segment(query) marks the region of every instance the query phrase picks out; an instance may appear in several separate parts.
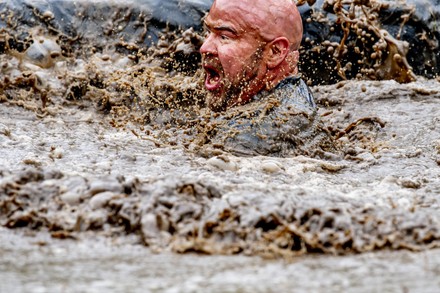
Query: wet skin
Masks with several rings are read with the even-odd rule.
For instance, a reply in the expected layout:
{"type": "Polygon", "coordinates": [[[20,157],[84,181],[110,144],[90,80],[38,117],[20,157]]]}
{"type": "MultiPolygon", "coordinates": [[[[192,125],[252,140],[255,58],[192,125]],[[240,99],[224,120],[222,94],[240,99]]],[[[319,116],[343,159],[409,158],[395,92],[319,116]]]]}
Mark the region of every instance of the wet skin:
{"type": "Polygon", "coordinates": [[[215,0],[204,23],[207,33],[206,39],[200,50],[206,75],[205,86],[210,93],[207,103],[210,108],[216,111],[221,111],[240,104],[245,104],[256,94],[264,89],[270,90],[286,77],[295,73],[298,59],[298,48],[302,33],[301,19],[295,5],[289,0],[276,1],[272,0],[266,1],[259,0],[255,1],[245,0],[240,2],[231,0],[215,0]]]}

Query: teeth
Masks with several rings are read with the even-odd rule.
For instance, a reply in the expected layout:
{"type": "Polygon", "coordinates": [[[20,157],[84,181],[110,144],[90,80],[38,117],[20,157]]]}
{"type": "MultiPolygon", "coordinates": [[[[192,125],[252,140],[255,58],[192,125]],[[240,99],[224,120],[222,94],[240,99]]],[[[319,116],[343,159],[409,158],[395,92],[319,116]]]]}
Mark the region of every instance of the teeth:
{"type": "Polygon", "coordinates": [[[206,66],[205,69],[206,73],[205,82],[205,86],[206,86],[208,90],[213,90],[218,88],[222,85],[220,84],[222,77],[220,73],[220,72],[209,66],[206,66]]]}
{"type": "Polygon", "coordinates": [[[218,82],[219,80],[219,76],[216,76],[212,77],[212,75],[209,79],[209,83],[212,84],[214,84],[218,82]]]}
{"type": "Polygon", "coordinates": [[[213,71],[210,71],[208,75],[208,83],[210,84],[214,84],[218,83],[218,82],[220,79],[219,73],[218,75],[217,72],[213,71]]]}

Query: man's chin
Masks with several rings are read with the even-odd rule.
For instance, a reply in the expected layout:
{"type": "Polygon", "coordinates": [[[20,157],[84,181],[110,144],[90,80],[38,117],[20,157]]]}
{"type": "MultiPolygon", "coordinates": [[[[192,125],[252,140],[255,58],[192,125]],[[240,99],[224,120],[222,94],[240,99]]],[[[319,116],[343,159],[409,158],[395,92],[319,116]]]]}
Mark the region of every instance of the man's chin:
{"type": "Polygon", "coordinates": [[[224,95],[219,91],[213,91],[209,93],[206,100],[206,105],[212,110],[216,112],[218,112],[226,110],[226,104],[224,95]]]}

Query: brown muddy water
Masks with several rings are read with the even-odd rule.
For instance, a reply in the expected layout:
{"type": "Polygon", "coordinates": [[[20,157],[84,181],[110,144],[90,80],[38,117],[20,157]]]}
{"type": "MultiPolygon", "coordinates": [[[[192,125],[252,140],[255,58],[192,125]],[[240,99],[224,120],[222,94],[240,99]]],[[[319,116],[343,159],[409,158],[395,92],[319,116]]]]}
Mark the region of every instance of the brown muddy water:
{"type": "MultiPolygon", "coordinates": [[[[0,292],[392,292],[439,292],[440,282],[440,80],[420,77],[412,82],[354,80],[312,87],[322,120],[335,140],[338,151],[323,153],[319,156],[236,156],[224,151],[208,139],[213,127],[209,119],[219,117],[203,107],[204,93],[197,50],[203,37],[193,30],[165,33],[156,45],[147,49],[123,42],[99,48],[91,43],[74,43],[69,54],[63,37],[36,26],[21,49],[5,47],[0,59],[0,270],[0,292]]],[[[12,45],[20,39],[19,27],[0,31],[0,39],[12,45]]]]}
{"type": "Polygon", "coordinates": [[[0,292],[186,292],[366,292],[437,292],[439,287],[440,253],[439,249],[416,253],[405,251],[386,251],[346,256],[318,255],[310,255],[287,260],[269,260],[256,257],[236,256],[205,256],[190,254],[182,255],[166,253],[155,254],[143,246],[128,244],[131,240],[122,238],[112,241],[91,235],[80,241],[70,240],[54,240],[44,233],[39,233],[38,238],[2,228],[0,235],[2,243],[0,268],[2,281],[0,287],[0,292]]]}
{"type": "Polygon", "coordinates": [[[345,123],[367,117],[376,117],[385,123],[385,127],[363,122],[374,130],[374,144],[369,140],[355,143],[354,149],[344,159],[326,160],[300,156],[289,158],[261,157],[237,157],[227,154],[205,157],[179,146],[158,146],[153,138],[136,136],[132,130],[139,131],[139,124],[127,123],[125,128],[114,128],[110,123],[112,119],[89,108],[62,107],[55,114],[41,118],[33,111],[3,102],[1,109],[1,152],[2,224],[7,227],[26,227],[12,230],[1,229],[1,292],[259,292],[436,292],[439,287],[440,260],[439,245],[439,195],[440,191],[438,81],[428,80],[403,85],[392,81],[350,81],[343,85],[313,87],[318,100],[338,100],[337,106],[321,109],[331,123],[345,123]]]}

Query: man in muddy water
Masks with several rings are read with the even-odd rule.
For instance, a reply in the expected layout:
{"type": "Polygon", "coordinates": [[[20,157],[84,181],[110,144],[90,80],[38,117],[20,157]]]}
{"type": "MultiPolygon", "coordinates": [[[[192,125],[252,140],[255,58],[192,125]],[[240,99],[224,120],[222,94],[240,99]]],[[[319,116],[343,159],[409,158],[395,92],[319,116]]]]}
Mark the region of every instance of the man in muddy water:
{"type": "Polygon", "coordinates": [[[324,150],[331,145],[328,134],[322,128],[316,116],[316,107],[309,89],[298,75],[299,48],[303,31],[301,17],[293,0],[215,0],[204,22],[207,33],[205,41],[200,49],[205,76],[205,87],[209,92],[206,102],[210,109],[217,112],[223,112],[230,117],[228,121],[216,127],[220,129],[212,140],[226,149],[235,153],[247,155],[280,155],[312,153],[312,145],[324,150]]]}
{"type": "Polygon", "coordinates": [[[297,74],[298,51],[302,36],[302,24],[300,14],[292,0],[244,0],[240,1],[230,0],[215,0],[204,22],[208,35],[200,50],[203,57],[203,64],[206,74],[205,87],[210,93],[207,103],[214,110],[218,111],[249,102],[253,96],[262,90],[271,90],[282,80],[289,76],[297,74]]]}

